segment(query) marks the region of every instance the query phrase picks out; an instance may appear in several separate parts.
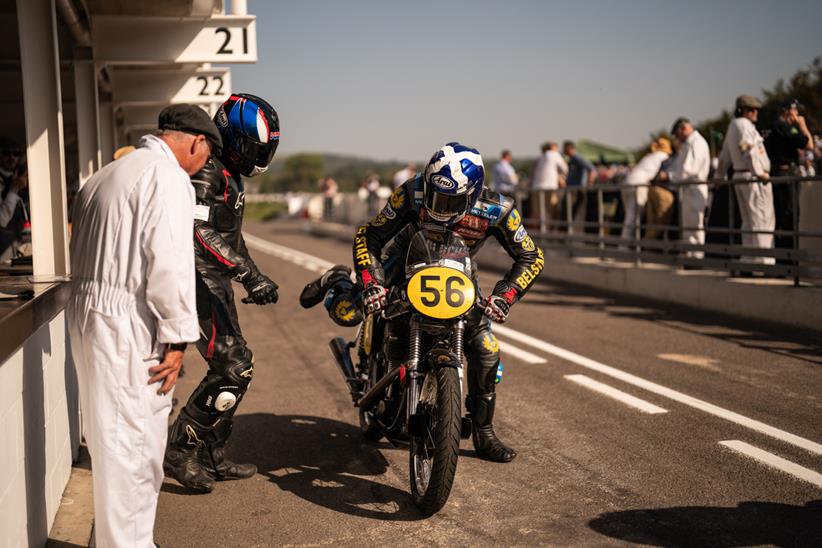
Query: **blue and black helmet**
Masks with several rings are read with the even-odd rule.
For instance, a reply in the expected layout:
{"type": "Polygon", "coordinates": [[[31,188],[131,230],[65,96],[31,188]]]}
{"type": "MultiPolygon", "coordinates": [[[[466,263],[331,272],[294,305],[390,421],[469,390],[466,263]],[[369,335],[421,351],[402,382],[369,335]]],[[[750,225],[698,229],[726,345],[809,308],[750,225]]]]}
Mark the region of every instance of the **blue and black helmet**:
{"type": "Polygon", "coordinates": [[[484,178],[484,167],[480,153],[475,149],[462,145],[457,142],[450,142],[438,150],[429,161],[424,171],[424,205],[431,219],[447,225],[458,222],[474,206],[482,191],[484,178]]]}
{"type": "Polygon", "coordinates": [[[274,108],[263,99],[249,94],[233,94],[219,107],[213,119],[223,139],[223,150],[221,158],[236,167],[242,175],[251,177],[266,171],[273,158],[279,142],[280,135],[279,118],[274,108]]]}

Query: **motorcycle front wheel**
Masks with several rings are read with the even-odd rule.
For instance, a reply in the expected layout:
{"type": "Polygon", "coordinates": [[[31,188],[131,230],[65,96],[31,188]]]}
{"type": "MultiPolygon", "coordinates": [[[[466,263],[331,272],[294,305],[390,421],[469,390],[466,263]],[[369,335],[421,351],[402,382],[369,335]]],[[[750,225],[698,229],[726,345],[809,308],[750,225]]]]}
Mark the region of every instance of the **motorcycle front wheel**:
{"type": "Polygon", "coordinates": [[[424,416],[424,425],[420,436],[412,436],[410,448],[410,480],[412,496],[415,504],[427,515],[433,515],[444,506],[449,496],[455,477],[459,451],[461,420],[460,382],[457,370],[451,367],[444,367],[429,373],[427,382],[435,382],[437,386],[431,387],[428,395],[424,389],[416,412],[424,416]]]}

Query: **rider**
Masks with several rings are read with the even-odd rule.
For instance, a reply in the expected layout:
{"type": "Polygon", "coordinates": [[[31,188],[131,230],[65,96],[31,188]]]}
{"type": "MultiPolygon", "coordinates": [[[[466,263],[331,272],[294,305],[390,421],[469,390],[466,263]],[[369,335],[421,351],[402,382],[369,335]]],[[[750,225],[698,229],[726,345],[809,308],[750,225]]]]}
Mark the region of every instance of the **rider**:
{"type": "Polygon", "coordinates": [[[510,462],[516,455],[516,451],[498,439],[493,428],[496,374],[499,362],[499,343],[492,333],[489,318],[500,323],[505,321],[511,308],[531,287],[544,266],[544,255],[527,233],[513,200],[483,187],[484,167],[478,150],[453,142],[444,146],[434,154],[424,171],[397,188],[379,215],[357,231],[353,248],[354,262],[358,281],[363,289],[361,298],[350,287],[347,267],[336,266],[306,287],[300,300],[304,307],[313,306],[325,297],[329,314],[338,324],[351,325],[352,315],[343,314],[359,297],[366,312],[377,312],[385,306],[387,297],[384,246],[408,226],[436,231],[450,230],[463,237],[473,257],[489,236],[495,237],[515,263],[478,307],[470,313],[466,328],[466,355],[468,362],[468,394],[466,406],[472,420],[474,446],[480,456],[497,462],[510,462]],[[349,322],[340,321],[343,315],[349,322]]]}
{"type": "Polygon", "coordinates": [[[196,269],[197,306],[201,337],[197,344],[198,350],[208,363],[207,374],[192,394],[171,428],[164,466],[166,472],[185,486],[198,491],[211,491],[215,480],[242,479],[252,477],[256,472],[255,465],[234,463],[225,459],[224,448],[232,429],[233,416],[252,379],[254,359],[241,332],[234,300],[232,281],[243,283],[248,294],[241,302],[261,305],[278,302],[277,284],[261,272],[250,256],[241,232],[244,206],[243,176],[253,177],[267,170],[279,143],[279,121],[277,113],[266,101],[250,94],[235,94],[222,104],[214,116],[214,121],[221,134],[224,145],[220,157],[212,158],[203,169],[192,177],[196,197],[194,241],[196,269]]]}

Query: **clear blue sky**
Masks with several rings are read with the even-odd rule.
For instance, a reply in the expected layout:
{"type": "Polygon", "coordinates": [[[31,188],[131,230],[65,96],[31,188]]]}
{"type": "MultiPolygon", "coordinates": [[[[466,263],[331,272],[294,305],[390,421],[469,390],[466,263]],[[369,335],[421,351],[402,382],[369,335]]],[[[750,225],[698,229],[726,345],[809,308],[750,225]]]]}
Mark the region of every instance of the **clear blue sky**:
{"type": "Polygon", "coordinates": [[[755,0],[689,1],[484,1],[312,0],[290,1],[250,0],[249,11],[257,16],[258,64],[232,66],[233,90],[252,92],[272,101],[282,118],[281,154],[309,151],[342,153],[374,158],[425,161],[435,149],[452,139],[477,147],[487,157],[496,157],[504,146],[521,156],[535,156],[542,141],[587,138],[623,147],[642,145],[650,131],[666,127],[680,114],[698,120],[719,114],[740,93],[757,94],[822,54],[822,0],[768,2],[755,0]]]}

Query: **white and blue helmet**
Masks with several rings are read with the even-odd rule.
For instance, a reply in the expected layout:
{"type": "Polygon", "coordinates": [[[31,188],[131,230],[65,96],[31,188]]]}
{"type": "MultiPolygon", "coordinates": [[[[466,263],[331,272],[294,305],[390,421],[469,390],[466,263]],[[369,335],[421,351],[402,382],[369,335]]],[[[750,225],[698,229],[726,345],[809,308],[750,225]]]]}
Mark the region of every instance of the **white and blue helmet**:
{"type": "Polygon", "coordinates": [[[429,161],[424,171],[424,205],[431,219],[444,224],[452,224],[460,220],[474,205],[482,192],[484,177],[484,168],[481,155],[476,149],[465,146],[457,142],[450,142],[438,150],[429,161]]]}

